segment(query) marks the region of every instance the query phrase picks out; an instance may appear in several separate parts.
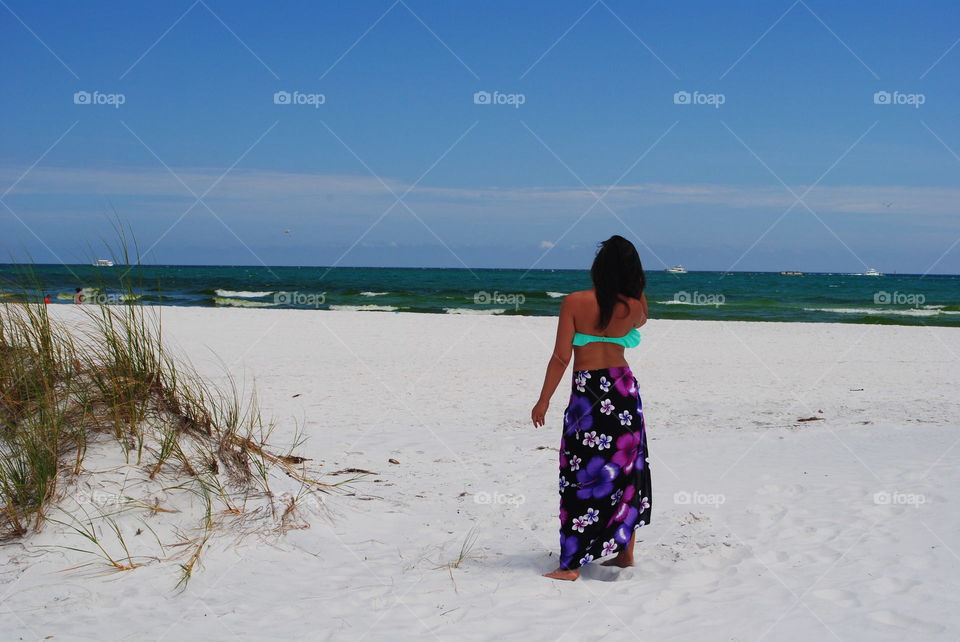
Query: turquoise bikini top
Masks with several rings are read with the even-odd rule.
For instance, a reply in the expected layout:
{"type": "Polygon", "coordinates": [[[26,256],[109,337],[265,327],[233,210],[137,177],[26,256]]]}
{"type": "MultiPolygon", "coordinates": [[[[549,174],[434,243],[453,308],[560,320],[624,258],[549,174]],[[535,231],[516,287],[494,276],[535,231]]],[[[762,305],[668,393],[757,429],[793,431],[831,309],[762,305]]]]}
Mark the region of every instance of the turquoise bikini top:
{"type": "Polygon", "coordinates": [[[635,327],[622,337],[607,337],[584,334],[576,331],[573,340],[573,346],[582,346],[592,342],[603,342],[619,344],[627,348],[637,347],[641,341],[641,334],[635,327]]]}

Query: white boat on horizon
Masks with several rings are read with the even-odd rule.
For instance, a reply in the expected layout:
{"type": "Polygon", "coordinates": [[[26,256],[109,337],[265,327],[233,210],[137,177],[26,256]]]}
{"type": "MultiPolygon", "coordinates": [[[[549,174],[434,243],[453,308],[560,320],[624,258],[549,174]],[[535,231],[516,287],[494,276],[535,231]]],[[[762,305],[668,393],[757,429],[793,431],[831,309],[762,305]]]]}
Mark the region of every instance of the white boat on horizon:
{"type": "Polygon", "coordinates": [[[866,271],[858,275],[867,276],[884,276],[883,273],[882,273],[877,270],[873,268],[868,268],[866,271]]]}
{"type": "Polygon", "coordinates": [[[687,270],[681,265],[677,265],[675,266],[664,270],[668,273],[679,274],[686,274],[687,270]]]}
{"type": "Polygon", "coordinates": [[[97,259],[93,264],[94,267],[114,267],[114,262],[110,260],[106,259],[97,259]]]}

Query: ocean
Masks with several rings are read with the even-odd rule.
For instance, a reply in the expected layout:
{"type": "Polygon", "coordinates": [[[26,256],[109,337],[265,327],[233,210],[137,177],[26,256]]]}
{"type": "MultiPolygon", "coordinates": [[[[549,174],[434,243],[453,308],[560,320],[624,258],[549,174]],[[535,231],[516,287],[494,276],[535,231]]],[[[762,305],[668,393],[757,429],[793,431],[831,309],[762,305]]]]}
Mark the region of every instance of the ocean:
{"type": "MultiPolygon", "coordinates": [[[[89,302],[121,305],[133,299],[146,305],[264,308],[330,309],[451,314],[556,315],[563,295],[591,287],[587,270],[557,270],[311,267],[177,266],[97,267],[82,265],[0,265],[0,300],[42,300],[47,293],[55,304],[71,304],[75,288],[82,287],[89,302]],[[130,280],[132,288],[123,287],[123,279],[130,280]]],[[[693,272],[678,274],[649,270],[647,294],[651,318],[960,326],[960,275],[867,275],[810,273],[800,276],[755,272],[693,272]]]]}

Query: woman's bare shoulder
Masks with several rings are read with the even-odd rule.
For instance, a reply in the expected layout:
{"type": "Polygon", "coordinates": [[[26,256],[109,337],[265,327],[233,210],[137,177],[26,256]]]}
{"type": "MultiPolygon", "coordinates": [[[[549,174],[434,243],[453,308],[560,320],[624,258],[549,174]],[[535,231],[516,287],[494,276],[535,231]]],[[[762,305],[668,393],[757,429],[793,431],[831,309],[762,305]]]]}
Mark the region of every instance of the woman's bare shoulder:
{"type": "Polygon", "coordinates": [[[593,290],[582,290],[569,293],[563,299],[564,304],[570,307],[581,308],[585,305],[588,305],[596,301],[593,290]]]}

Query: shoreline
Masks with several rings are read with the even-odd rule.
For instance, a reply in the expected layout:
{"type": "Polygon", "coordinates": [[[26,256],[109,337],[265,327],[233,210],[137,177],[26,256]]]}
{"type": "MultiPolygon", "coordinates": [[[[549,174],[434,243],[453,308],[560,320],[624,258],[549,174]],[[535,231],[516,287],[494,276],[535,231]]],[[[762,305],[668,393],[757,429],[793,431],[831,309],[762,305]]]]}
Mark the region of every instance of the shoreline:
{"type": "MultiPolygon", "coordinates": [[[[150,303],[142,305],[144,309],[173,310],[202,310],[235,311],[258,313],[296,312],[305,313],[328,313],[413,315],[431,317],[477,317],[555,319],[558,315],[526,314],[511,314],[480,310],[462,313],[450,312],[430,312],[414,310],[355,309],[350,305],[341,309],[265,306],[199,305],[170,305],[150,303]]],[[[928,324],[924,323],[909,324],[896,322],[872,323],[850,321],[846,322],[830,320],[820,321],[769,319],[733,319],[711,318],[691,319],[656,317],[649,321],[686,323],[693,322],[722,323],[742,323],[800,325],[819,326],[825,325],[848,326],[868,326],[914,328],[960,329],[960,326],[928,324]]],[[[78,307],[75,303],[63,301],[50,304],[53,309],[74,309],[78,307]]]]}

